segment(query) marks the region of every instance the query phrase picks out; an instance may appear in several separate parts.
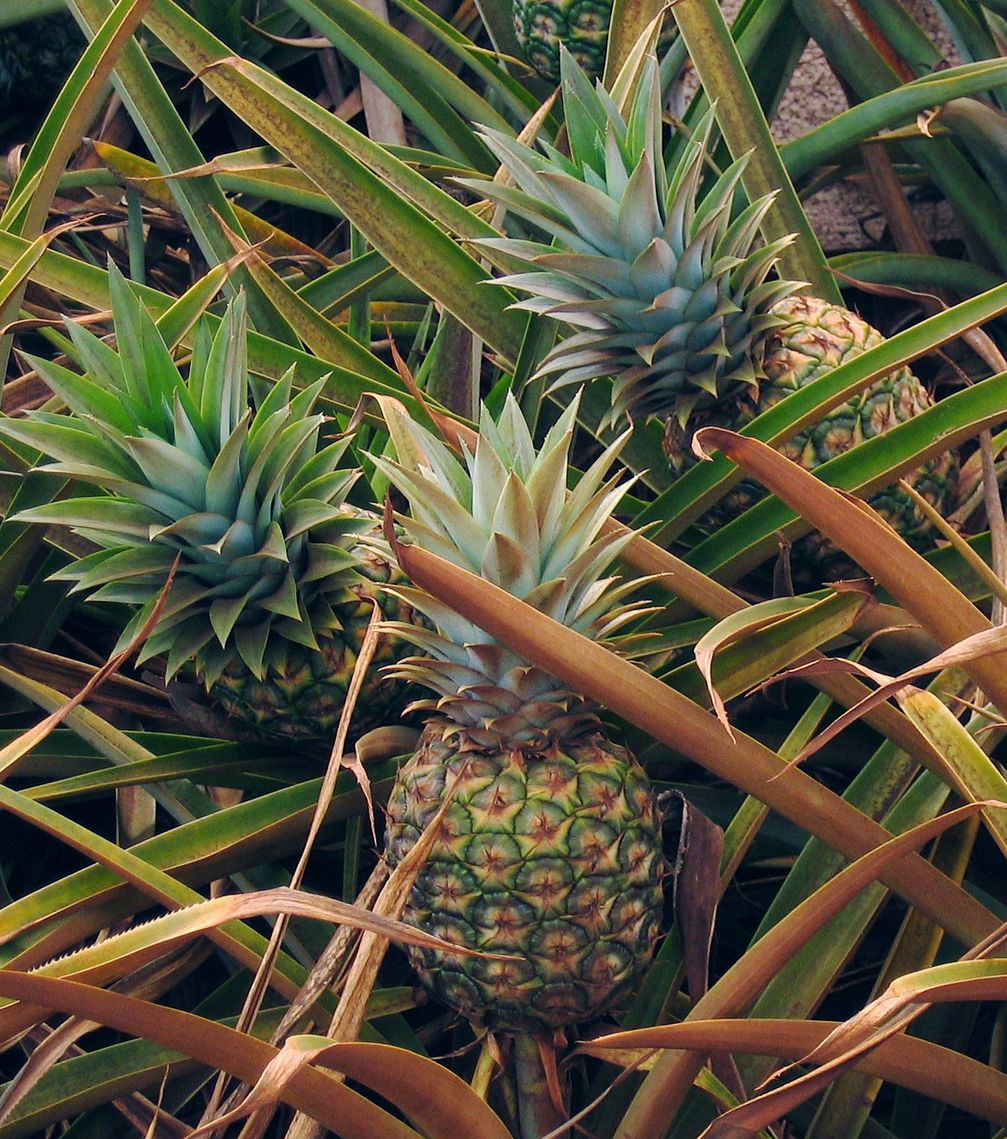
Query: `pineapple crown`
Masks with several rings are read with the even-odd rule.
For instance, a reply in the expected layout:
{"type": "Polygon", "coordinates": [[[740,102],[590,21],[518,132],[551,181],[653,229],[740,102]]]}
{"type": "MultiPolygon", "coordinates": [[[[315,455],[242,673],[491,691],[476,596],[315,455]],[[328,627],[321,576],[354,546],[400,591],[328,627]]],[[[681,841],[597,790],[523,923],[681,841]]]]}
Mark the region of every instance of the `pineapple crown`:
{"type": "Polygon", "coordinates": [[[102,489],[103,495],[76,497],[19,512],[16,520],[68,526],[99,547],[52,576],[90,592],[93,599],[139,607],[118,642],[124,647],[149,617],[177,556],[176,578],[155,629],[141,650],[140,661],[166,652],[168,679],[191,659],[208,687],[238,658],[257,676],[290,642],[317,648],[316,634],[340,628],[332,606],[348,598],[358,560],[351,550],[368,523],[343,505],[358,472],[340,468],[348,443],[344,440],[318,446],[325,416],[313,411],[325,380],[294,394],[292,372],[276,382],[254,410],[249,405],[245,305],[241,295],[229,305],[214,336],[200,323],[187,376],[184,380],[160,331],[117,270],[109,270],[118,352],[72,321],[67,330],[86,370],[83,376],[43,359],[28,358],[71,415],[36,412],[0,423],[1,431],[55,459],[41,468],[102,489]]]}
{"type": "Polygon", "coordinates": [[[744,155],[719,175],[699,202],[715,124],[713,108],[700,121],[670,173],[664,167],[661,140],[661,85],[656,59],[647,57],[624,113],[599,81],[594,86],[572,56],[564,51],[560,69],[570,156],[543,142],[541,152],[486,127],[481,134],[517,186],[479,180],[464,182],[547,234],[553,244],[504,238],[481,241],[528,271],[502,277],[495,282],[531,295],[513,307],[550,316],[582,330],[558,344],[544,359],[537,376],[560,374],[556,386],[613,376],[611,422],[622,416],[687,416],[693,405],[717,401],[739,385],[758,383],[758,344],[780,321],[771,311],[773,304],[803,287],[798,283],[768,278],[788,239],[759,246],[759,227],[774,198],[770,194],[748,205],[732,220],[732,205],[747,159],[744,155]]]}
{"type": "MultiPolygon", "coordinates": [[[[644,607],[622,601],[639,583],[605,576],[633,533],[602,532],[604,525],[632,483],[605,475],[627,439],[627,432],[596,459],[571,492],[566,489],[578,401],[570,403],[537,450],[516,400],[509,394],[498,420],[483,407],[475,452],[463,447],[461,457],[399,410],[386,413],[398,461],[374,455],[376,465],[409,500],[411,514],[399,518],[407,540],[491,582],[556,620],[597,640],[611,637],[644,607]]],[[[541,741],[543,733],[565,734],[586,720],[595,725],[594,711],[556,679],[503,646],[445,604],[417,588],[396,586],[388,589],[426,615],[434,627],[394,625],[396,632],[426,654],[391,666],[393,676],[418,682],[438,692],[440,700],[421,704],[460,724],[479,746],[541,741]]]]}

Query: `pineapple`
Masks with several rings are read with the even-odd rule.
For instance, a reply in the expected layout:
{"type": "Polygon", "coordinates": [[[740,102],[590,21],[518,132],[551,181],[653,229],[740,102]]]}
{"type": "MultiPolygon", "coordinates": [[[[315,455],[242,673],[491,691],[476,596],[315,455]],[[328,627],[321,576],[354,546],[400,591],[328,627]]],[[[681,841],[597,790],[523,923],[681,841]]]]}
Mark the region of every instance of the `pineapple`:
{"type": "MultiPolygon", "coordinates": [[[[488,129],[485,138],[518,187],[473,180],[466,183],[549,235],[553,244],[503,238],[485,242],[525,271],[500,278],[498,282],[531,295],[515,307],[545,314],[579,329],[549,352],[538,374],[559,375],[557,386],[613,377],[611,420],[657,417],[665,424],[665,450],[673,475],[692,463],[691,440],[696,428],[711,423],[737,430],[783,397],[881,341],[881,334],[848,309],[801,293],[802,284],[771,276],[785,240],[760,245],[757,232],[773,197],[762,197],[734,215],[732,206],[745,164],[744,157],[719,174],[700,201],[714,127],[712,110],[704,117],[669,174],[662,160],[660,83],[656,63],[648,59],[625,118],[601,85],[593,86],[571,55],[563,53],[563,87],[570,157],[546,145],[542,153],[488,129]]],[[[808,469],[928,408],[933,401],[921,382],[905,367],[883,378],[787,442],[784,452],[808,469]]],[[[887,489],[872,500],[915,548],[924,548],[933,537],[926,519],[906,495],[887,489]]],[[[958,470],[955,454],[948,452],[927,462],[910,477],[917,489],[940,510],[952,497],[958,470]]],[[[737,511],[763,492],[749,482],[727,507],[737,511]]],[[[707,523],[725,519],[723,508],[707,523]]]]}
{"type": "MultiPolygon", "coordinates": [[[[429,715],[416,752],[402,767],[388,803],[387,858],[395,866],[412,847],[448,792],[451,796],[428,861],[417,878],[404,920],[476,950],[521,956],[519,960],[488,960],[409,950],[421,979],[439,1000],[480,1026],[513,1034],[540,1033],[597,1016],[624,998],[649,960],[659,927],[664,871],[659,818],[647,776],[628,752],[608,739],[595,707],[557,679],[490,638],[447,606],[414,588],[393,587],[394,594],[426,614],[434,628],[401,627],[396,630],[424,653],[391,666],[394,676],[430,687],[437,696],[420,704],[429,715]]],[[[570,493],[566,492],[567,459],[577,406],[570,405],[537,452],[517,405],[510,397],[497,422],[484,411],[477,448],[460,462],[443,444],[403,416],[389,418],[400,461],[374,460],[411,502],[411,516],[401,520],[408,539],[493,582],[554,618],[594,638],[608,638],[640,609],[623,601],[629,587],[604,576],[627,539],[599,533],[626,488],[604,476],[622,441],[607,449],[570,493]]]]}
{"type": "Polygon", "coordinates": [[[604,68],[613,0],[514,0],[513,13],[516,35],[527,60],[544,78],[554,81],[560,77],[560,45],[572,54],[589,75],[600,75],[604,68]]]}
{"type": "MultiPolygon", "coordinates": [[[[55,574],[98,600],[125,604],[135,610],[118,643],[127,645],[151,613],[177,555],[179,566],[165,607],[138,660],[164,656],[166,681],[190,667],[215,702],[265,735],[326,740],[333,735],[378,587],[392,579],[392,565],[359,543],[375,521],[344,502],[358,472],[343,466],[347,440],[318,445],[325,417],[313,410],[325,381],[295,393],[290,372],[273,386],[253,411],[249,406],[244,299],[231,303],[214,337],[200,326],[187,379],[183,379],[156,325],[113,267],[111,281],[118,353],[74,322],[67,329],[87,369],[84,377],[39,358],[30,362],[73,413],[70,417],[41,411],[0,424],[1,431],[57,460],[42,468],[102,489],[103,495],[77,497],[22,511],[17,520],[70,526],[99,548],[55,574]]],[[[394,659],[397,646],[385,636],[357,706],[354,732],[397,717],[402,697],[396,685],[378,677],[379,666],[394,659]]]]}
{"type": "MultiPolygon", "coordinates": [[[[527,60],[543,78],[555,82],[561,78],[561,51],[567,51],[589,76],[596,77],[603,73],[607,54],[610,24],[613,16],[614,0],[513,0],[513,17],[517,40],[527,60]]],[[[677,34],[677,26],[670,14],[664,21],[658,46],[658,52],[666,51],[677,34]]]]}

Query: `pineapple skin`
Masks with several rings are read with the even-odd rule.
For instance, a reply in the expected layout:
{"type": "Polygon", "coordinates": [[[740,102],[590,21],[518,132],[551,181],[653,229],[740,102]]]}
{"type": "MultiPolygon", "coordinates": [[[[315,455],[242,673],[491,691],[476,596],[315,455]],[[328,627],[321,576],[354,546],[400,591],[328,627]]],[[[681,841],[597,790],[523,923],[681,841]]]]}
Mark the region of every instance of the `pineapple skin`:
{"type": "MultiPolygon", "coordinates": [[[[161,660],[167,685],[181,672],[201,686],[225,713],[275,739],[332,741],[380,587],[404,579],[395,564],[369,546],[367,535],[379,529],[379,518],[345,501],[357,474],[343,463],[349,439],[322,442],[324,416],[313,411],[324,380],[294,394],[292,371],[279,379],[256,403],[249,398],[243,296],[230,303],[215,335],[201,327],[189,376],[184,379],[158,330],[117,272],[109,270],[117,342],[142,346],[142,354],[95,356],[97,340],[88,330],[68,325],[85,359],[97,362],[82,380],[56,363],[32,359],[47,384],[76,412],[73,418],[32,415],[4,423],[4,431],[66,464],[62,472],[103,489],[106,496],[51,503],[20,513],[20,520],[69,526],[96,543],[96,550],[54,574],[99,600],[114,600],[132,610],[116,651],[128,645],[150,614],[176,559],[178,568],[166,609],[139,651],[138,663],[161,660]],[[101,427],[108,395],[123,403],[126,413],[107,428],[101,427]],[[68,429],[84,436],[69,447],[63,437],[68,429]]],[[[385,632],[365,679],[351,728],[353,735],[398,718],[410,695],[396,682],[378,675],[382,665],[397,660],[404,645],[385,632]]],[[[381,595],[382,615],[413,621],[412,607],[381,595]]]]}
{"type": "Polygon", "coordinates": [[[425,729],[415,754],[402,766],[388,802],[387,860],[394,867],[411,849],[449,790],[454,789],[425,865],[418,874],[402,919],[458,944],[489,953],[517,955],[518,960],[490,960],[410,948],[410,958],[424,986],[440,1001],[481,1027],[511,1033],[539,1033],[597,1017],[623,1000],[650,960],[660,926],[665,866],[661,841],[661,826],[649,779],[630,754],[597,732],[565,745],[556,742],[541,749],[467,749],[456,724],[434,718],[425,729]]]}
{"type": "MultiPolygon", "coordinates": [[[[849,309],[819,298],[802,295],[779,301],[771,311],[785,322],[770,332],[763,342],[760,360],[764,380],[735,391],[734,396],[705,409],[697,409],[684,429],[673,415],[665,421],[664,450],[675,473],[680,473],[695,463],[691,439],[701,427],[713,425],[739,430],[791,393],[885,340],[881,333],[849,309]]],[[[908,367],[902,367],[882,378],[779,446],[780,452],[806,470],[811,470],[853,447],[921,414],[934,404],[931,395],[908,367]]],[[[875,493],[867,500],[914,549],[923,550],[932,544],[933,530],[910,496],[892,486],[875,493]]],[[[955,497],[959,470],[957,453],[947,449],[907,475],[907,481],[939,511],[946,512],[955,497]]],[[[812,568],[818,573],[846,570],[851,566],[822,535],[812,534],[800,541],[794,565],[812,568]]],[[[745,478],[700,521],[709,527],[724,524],[766,495],[759,483],[745,478]]]]}
{"type": "Polygon", "coordinates": [[[598,77],[604,68],[612,9],[611,0],[514,0],[513,13],[516,35],[527,60],[543,78],[558,82],[560,74],[560,45],[564,46],[591,77],[598,77]]]}
{"type": "MultiPolygon", "coordinates": [[[[565,48],[590,78],[599,78],[604,72],[613,7],[613,0],[513,0],[513,18],[516,35],[525,57],[542,78],[555,82],[560,81],[560,48],[565,48]]],[[[666,51],[677,35],[677,27],[671,15],[665,18],[657,47],[658,53],[666,51]]]]}
{"type": "MultiPolygon", "coordinates": [[[[628,752],[607,739],[596,706],[555,676],[494,639],[443,601],[414,586],[390,590],[429,617],[434,629],[393,626],[421,652],[390,668],[391,675],[423,685],[434,694],[413,706],[430,714],[417,751],[401,769],[389,801],[385,856],[393,868],[411,851],[424,854],[403,918],[462,946],[503,958],[411,953],[419,978],[437,999],[482,1028],[513,1034],[541,1034],[599,1016],[621,1002],[650,960],[662,915],[664,864],[660,820],[649,780],[628,752]]],[[[510,392],[497,419],[484,406],[476,445],[459,455],[399,410],[385,414],[399,460],[370,456],[409,502],[410,514],[400,516],[405,541],[434,550],[591,640],[607,644],[649,605],[627,599],[638,584],[609,574],[631,535],[603,531],[628,485],[608,471],[630,435],[625,432],[591,463],[572,492],[566,489],[579,398],[574,397],[537,447],[517,400],[510,392]]],[[[620,637],[623,652],[633,642],[620,637]]]]}

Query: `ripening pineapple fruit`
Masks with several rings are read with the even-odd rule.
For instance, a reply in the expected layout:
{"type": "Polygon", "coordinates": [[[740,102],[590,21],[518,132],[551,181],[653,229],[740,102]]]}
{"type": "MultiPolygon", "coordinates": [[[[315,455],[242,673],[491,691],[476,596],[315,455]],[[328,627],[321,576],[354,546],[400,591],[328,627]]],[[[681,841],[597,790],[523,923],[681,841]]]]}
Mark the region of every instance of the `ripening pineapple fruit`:
{"type": "MultiPolygon", "coordinates": [[[[557,82],[561,73],[561,51],[567,51],[590,77],[601,77],[605,67],[614,0],[513,0],[513,18],[517,40],[527,60],[543,78],[557,82]]],[[[664,22],[658,46],[658,52],[666,50],[677,34],[677,26],[670,14],[664,22]]]]}
{"type": "MultiPolygon", "coordinates": [[[[623,998],[650,959],[660,920],[664,866],[659,821],[648,777],[625,749],[609,741],[594,705],[424,592],[395,586],[394,593],[427,615],[434,628],[399,628],[424,654],[391,666],[395,676],[430,687],[437,697],[424,703],[428,718],[416,752],[402,767],[388,803],[387,857],[393,866],[410,850],[450,788],[454,790],[427,862],[417,878],[404,919],[450,940],[487,952],[518,955],[518,960],[492,960],[410,950],[420,977],[439,999],[477,1024],[510,1033],[538,1032],[592,1018],[623,998]]],[[[623,441],[609,448],[568,494],[567,462],[576,408],[571,404],[537,452],[515,401],[509,399],[498,422],[483,412],[476,452],[459,458],[417,424],[393,413],[388,422],[401,461],[374,460],[410,501],[410,516],[402,519],[407,540],[493,582],[557,620],[597,640],[611,636],[640,608],[623,601],[630,587],[604,576],[627,540],[600,530],[627,488],[604,476],[623,441]]]]}
{"type": "MultiPolygon", "coordinates": [[[[558,385],[613,377],[611,419],[658,417],[665,425],[665,451],[674,474],[694,462],[690,444],[696,428],[712,423],[737,430],[785,396],[881,341],[881,334],[845,307],[801,294],[802,284],[771,276],[785,240],[761,245],[757,233],[773,197],[762,197],[735,214],[732,207],[746,159],[735,161],[699,199],[714,127],[712,111],[700,123],[669,174],[663,162],[660,82],[655,61],[649,59],[624,117],[600,83],[594,88],[574,59],[563,54],[563,91],[570,157],[546,145],[541,153],[494,131],[485,131],[486,141],[517,183],[517,189],[474,179],[467,183],[545,233],[553,244],[500,238],[485,242],[529,270],[501,278],[499,282],[531,295],[515,307],[544,314],[579,329],[549,352],[538,374],[559,376],[558,385]]],[[[927,409],[933,401],[919,380],[905,367],[886,376],[787,442],[781,450],[809,469],[927,409]]],[[[922,548],[932,539],[928,523],[907,495],[889,489],[870,500],[912,545],[922,548]]],[[[947,451],[910,475],[917,490],[940,510],[953,494],[958,471],[954,454],[947,451]]],[[[743,508],[763,492],[750,483],[735,497],[733,509],[743,508]]]]}
{"type": "Polygon", "coordinates": [[[513,13],[516,35],[527,60],[543,77],[554,81],[559,78],[561,44],[570,52],[590,75],[600,75],[604,67],[613,5],[612,0],[514,0],[513,13]]]}
{"type": "MultiPolygon", "coordinates": [[[[254,410],[249,405],[244,298],[231,303],[214,337],[200,325],[187,378],[183,379],[160,332],[114,268],[111,283],[118,353],[72,321],[67,329],[88,371],[82,376],[42,359],[30,361],[73,415],[32,412],[27,418],[3,420],[0,429],[56,460],[43,468],[105,491],[22,511],[17,520],[70,526],[99,547],[54,575],[98,599],[136,608],[118,644],[124,647],[147,620],[176,558],[180,558],[174,584],[155,629],[140,651],[140,662],[164,654],[166,680],[190,666],[219,706],[270,736],[327,739],[334,734],[378,585],[389,582],[393,566],[358,543],[375,521],[344,504],[358,472],[342,467],[346,440],[318,445],[325,417],[313,410],[325,381],[295,393],[290,372],[274,385],[254,410]]],[[[379,665],[393,660],[398,646],[385,637],[357,706],[353,730],[362,730],[397,715],[403,697],[397,686],[377,677],[379,665]]]]}

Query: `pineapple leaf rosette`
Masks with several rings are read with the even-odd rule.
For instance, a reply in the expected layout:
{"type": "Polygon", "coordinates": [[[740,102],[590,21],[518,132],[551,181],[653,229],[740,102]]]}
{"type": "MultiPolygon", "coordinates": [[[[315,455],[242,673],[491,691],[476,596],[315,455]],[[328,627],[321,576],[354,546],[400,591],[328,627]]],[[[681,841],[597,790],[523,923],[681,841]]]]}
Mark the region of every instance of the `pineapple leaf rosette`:
{"type": "MultiPolygon", "coordinates": [[[[664,448],[672,476],[693,464],[692,439],[696,430],[710,424],[737,430],[795,390],[884,340],[880,333],[847,308],[803,293],[804,284],[774,277],[775,265],[788,240],[762,244],[759,225],[774,201],[770,194],[735,210],[745,156],[717,174],[710,158],[716,120],[711,109],[700,121],[669,171],[663,161],[661,91],[657,61],[648,58],[624,114],[601,84],[592,84],[571,54],[562,52],[562,86],[570,156],[545,143],[539,151],[487,128],[483,137],[517,185],[467,179],[466,184],[547,236],[547,241],[501,238],[483,240],[524,270],[499,278],[498,283],[529,295],[514,306],[550,317],[577,330],[555,346],[540,365],[538,376],[554,376],[556,386],[613,378],[610,420],[658,418],[665,426],[664,448]]],[[[782,452],[808,470],[931,407],[933,398],[907,367],[888,374],[784,443],[782,452]]],[[[933,541],[929,523],[907,494],[889,487],[870,500],[913,547],[924,548],[933,541]]],[[[954,452],[944,452],[910,474],[915,489],[940,510],[954,498],[958,467],[954,452]]],[[[747,480],[704,521],[713,526],[739,513],[765,492],[747,480]]],[[[812,571],[820,572],[836,552],[813,538],[798,549],[812,571]]]]}
{"type": "MultiPolygon", "coordinates": [[[[66,327],[86,370],[84,376],[39,358],[30,362],[72,414],[33,411],[24,419],[4,420],[2,431],[55,459],[42,468],[102,491],[21,511],[17,520],[70,527],[98,547],[54,575],[96,601],[121,603],[135,610],[118,643],[123,648],[149,618],[177,558],[176,578],[151,635],[140,650],[139,662],[162,657],[167,681],[191,668],[220,707],[269,735],[325,739],[334,733],[379,583],[388,582],[392,565],[360,545],[360,536],[376,523],[345,503],[358,472],[346,464],[348,440],[322,441],[326,417],[315,409],[325,380],[297,392],[288,371],[253,408],[249,402],[244,299],[231,302],[214,336],[199,325],[187,377],[183,378],[157,326],[114,268],[110,273],[117,351],[74,322],[66,327]]],[[[377,677],[377,666],[395,655],[387,636],[360,699],[354,729],[361,730],[396,714],[400,695],[395,685],[377,677]]]]}
{"type": "MultiPolygon", "coordinates": [[[[518,959],[456,958],[436,952],[409,951],[421,978],[439,1000],[481,1026],[510,1033],[542,1032],[598,1016],[620,1002],[649,961],[660,923],[664,869],[659,819],[648,777],[629,753],[608,738],[595,706],[549,673],[502,645],[443,603],[414,587],[392,586],[395,595],[427,616],[432,627],[397,627],[422,653],[391,666],[394,676],[429,687],[435,695],[421,704],[428,718],[416,752],[401,768],[388,805],[387,857],[393,866],[406,856],[448,793],[450,798],[427,862],[416,880],[404,919],[458,944],[518,959]]],[[[597,641],[610,638],[641,610],[626,598],[637,582],[621,582],[608,573],[630,536],[602,530],[629,484],[606,474],[626,437],[607,448],[568,492],[568,462],[577,404],[569,406],[537,450],[516,402],[510,396],[498,420],[483,410],[476,449],[456,455],[423,428],[396,411],[386,413],[399,461],[375,457],[379,467],[409,500],[410,514],[400,519],[406,540],[492,582],[554,619],[597,641]]]]}

